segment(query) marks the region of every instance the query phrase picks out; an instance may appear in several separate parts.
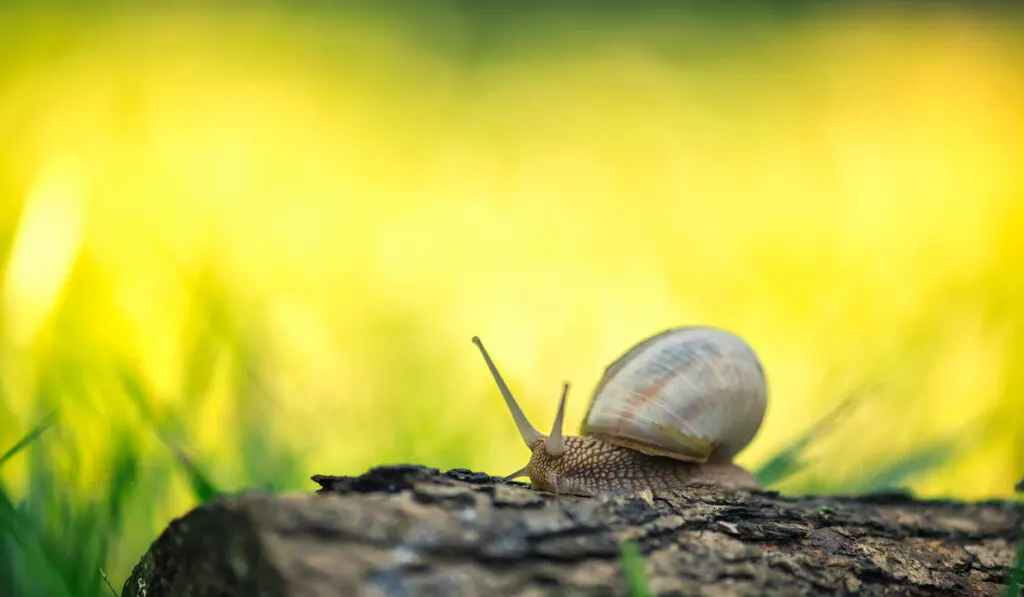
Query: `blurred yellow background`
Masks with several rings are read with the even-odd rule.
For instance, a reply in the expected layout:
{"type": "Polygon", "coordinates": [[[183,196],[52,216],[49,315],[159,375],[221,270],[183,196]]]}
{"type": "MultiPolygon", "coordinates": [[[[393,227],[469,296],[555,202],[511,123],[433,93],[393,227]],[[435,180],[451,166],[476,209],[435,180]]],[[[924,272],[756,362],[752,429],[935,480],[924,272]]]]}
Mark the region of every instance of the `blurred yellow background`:
{"type": "Polygon", "coordinates": [[[774,486],[783,491],[853,492],[880,487],[879,470],[924,496],[1008,497],[1024,470],[1024,155],[1024,44],[1019,19],[951,11],[759,12],[504,9],[332,10],[269,5],[232,11],[210,7],[175,11],[6,9],[0,20],[0,339],[0,450],[5,450],[55,406],[60,422],[0,472],[13,500],[28,494],[41,466],[58,478],[56,503],[104,498],[114,452],[128,446],[140,463],[110,567],[123,576],[166,522],[195,503],[154,425],[197,460],[221,488],[313,489],[310,474],[357,474],[376,464],[411,462],[507,474],[529,457],[470,337],[480,335],[536,427],[549,427],[562,379],[573,382],[566,418],[577,429],[590,391],[606,365],[636,341],[670,326],[703,323],[737,331],[762,355],[772,391],[763,430],[738,461],[756,470],[853,392],[876,388],[805,453],[803,469],[774,486]],[[908,454],[932,463],[903,476],[892,465],[908,454]]]}

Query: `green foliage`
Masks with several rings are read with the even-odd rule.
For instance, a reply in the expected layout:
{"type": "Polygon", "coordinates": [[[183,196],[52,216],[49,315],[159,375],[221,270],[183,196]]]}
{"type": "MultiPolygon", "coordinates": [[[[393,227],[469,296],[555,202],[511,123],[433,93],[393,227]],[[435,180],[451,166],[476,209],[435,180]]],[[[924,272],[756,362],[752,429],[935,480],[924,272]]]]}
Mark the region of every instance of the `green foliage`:
{"type": "Polygon", "coordinates": [[[0,560],[8,568],[0,577],[6,584],[4,595],[77,597],[105,592],[101,570],[128,520],[125,515],[140,473],[137,448],[124,436],[113,442],[114,450],[109,455],[109,478],[106,484],[96,488],[95,497],[76,496],[75,502],[69,502],[66,471],[51,459],[61,451],[41,440],[41,430],[52,425],[53,419],[49,417],[17,443],[31,461],[29,489],[17,505],[6,490],[0,489],[0,560]]]}
{"type": "Polygon", "coordinates": [[[216,487],[202,466],[194,457],[189,456],[172,436],[182,436],[183,425],[180,420],[172,416],[158,417],[151,407],[138,377],[128,367],[122,367],[118,372],[126,395],[134,402],[144,421],[173,456],[188,484],[196,501],[201,504],[209,501],[222,494],[216,487]]]}
{"type": "MultiPolygon", "coordinates": [[[[912,410],[932,414],[920,400],[945,394],[944,377],[927,391],[915,384],[943,365],[940,328],[978,316],[1009,364],[1024,356],[1020,230],[1024,214],[1007,212],[981,249],[967,241],[950,254],[981,253],[945,279],[909,278],[939,258],[927,252],[970,232],[971,200],[998,214],[999,200],[973,195],[948,205],[925,178],[963,191],[999,157],[1016,169],[1012,124],[1020,102],[980,74],[985,97],[1004,98],[975,129],[1006,131],[1007,146],[976,140],[955,168],[932,167],[938,157],[897,144],[928,130],[893,127],[861,103],[856,81],[777,61],[771,39],[800,39],[802,35],[759,35],[759,17],[780,14],[762,4],[742,26],[721,29],[757,46],[758,68],[742,55],[743,72],[769,73],[785,64],[782,93],[759,81],[707,75],[746,51],[743,43],[720,44],[709,8],[696,27],[621,8],[593,16],[598,27],[579,27],[571,9],[546,22],[542,10],[501,12],[444,6],[433,20],[420,10],[395,33],[358,15],[275,12],[228,18],[232,33],[197,13],[166,26],[100,12],[29,9],[0,17],[0,130],[10,142],[0,148],[0,263],[5,265],[37,165],[68,147],[85,147],[96,172],[89,237],[31,343],[7,342],[15,320],[0,321],[0,439],[0,595],[93,597],[117,587],[166,523],[195,505],[239,489],[308,490],[312,472],[355,473],[364,465],[411,460],[443,467],[520,465],[527,457],[467,339],[483,321],[512,336],[521,326],[555,327],[571,341],[544,349],[522,342],[501,352],[540,355],[505,372],[518,383],[563,374],[562,363],[596,370],[595,321],[620,319],[624,340],[681,316],[740,323],[766,340],[783,337],[770,354],[783,355],[791,345],[813,346],[847,368],[831,388],[893,372],[861,358],[876,337],[915,337],[878,358],[910,381],[883,400],[848,399],[801,435],[786,421],[772,423],[782,446],[755,457],[760,483],[793,492],[873,491],[917,482],[971,451],[950,435],[1011,439],[1006,468],[1024,466],[1019,396],[1024,394],[1024,368],[1008,368],[980,426],[931,434],[907,429],[907,446],[893,447],[890,419],[912,410]],[[818,225],[872,209],[896,210],[879,181],[892,175],[896,195],[913,188],[944,232],[934,247],[904,228],[869,226],[881,250],[869,252],[857,224],[817,234],[818,225]],[[899,275],[878,290],[887,316],[908,286],[933,286],[911,314],[892,319],[864,317],[853,289],[875,285],[879,260],[899,275]],[[895,132],[891,154],[864,145],[864,121],[895,132]],[[832,87],[855,103],[799,102],[804,76],[813,94],[832,87]],[[311,331],[287,316],[290,302],[319,305],[311,331]],[[820,199],[850,186],[879,201],[833,205],[820,199]],[[810,159],[821,151],[821,130],[837,140],[841,164],[810,159]],[[611,48],[590,71],[573,58],[584,47],[611,48]],[[911,155],[924,176],[896,161],[893,174],[871,160],[911,155]],[[442,155],[442,162],[391,162],[389,156],[442,155]],[[402,88],[425,75],[442,91],[402,88]],[[798,118],[808,118],[811,141],[799,144],[798,118]],[[833,463],[863,464],[852,473],[834,474],[833,463]],[[853,246],[866,253],[853,262],[840,260],[853,246]],[[640,96],[653,98],[654,109],[636,109],[640,96]],[[843,175],[813,186],[823,170],[843,175]],[[560,370],[548,371],[546,357],[558,354],[560,370]],[[816,277],[835,294],[805,286],[816,277]],[[564,174],[553,156],[572,156],[564,174]],[[154,250],[162,233],[175,245],[154,250]],[[861,438],[876,427],[890,436],[861,438]],[[348,65],[339,56],[372,57],[348,65]],[[453,349],[444,334],[465,337],[453,349]],[[856,113],[853,126],[833,118],[856,113]],[[727,232],[703,223],[728,221],[727,232]],[[480,96],[446,98],[469,89],[480,96]],[[572,267],[547,269],[560,258],[572,267]],[[926,255],[900,264],[902,254],[926,255]]],[[[632,595],[646,595],[643,558],[634,544],[624,544],[623,567],[632,595]]],[[[800,396],[779,392],[796,414],[833,393],[814,387],[816,370],[800,396]]],[[[779,387],[810,369],[799,354],[769,367],[779,387]]],[[[28,252],[28,287],[63,228],[28,252]]],[[[858,66],[829,53],[795,47],[796,57],[823,56],[839,70],[858,66]]],[[[877,104],[936,115],[902,97],[877,104]]],[[[913,96],[928,96],[929,72],[922,72],[913,96]]],[[[985,186],[994,195],[1019,196],[998,181],[985,186]]],[[[995,370],[998,360],[984,356],[975,371],[995,370]]],[[[1021,581],[1020,556],[1010,584],[1021,581]]]]}
{"type": "Polygon", "coordinates": [[[830,428],[836,424],[842,415],[855,405],[857,399],[862,397],[858,394],[854,394],[842,402],[807,431],[780,450],[757,469],[754,474],[759,484],[765,487],[770,487],[802,470],[807,464],[805,453],[815,440],[824,437],[830,428]]]}
{"type": "Polygon", "coordinates": [[[649,589],[645,569],[645,561],[638,545],[634,542],[628,541],[620,543],[621,560],[629,597],[653,597],[649,589]]]}
{"type": "Polygon", "coordinates": [[[914,449],[908,453],[894,456],[891,461],[881,463],[877,468],[872,470],[863,481],[851,483],[851,489],[857,493],[868,493],[901,488],[905,486],[905,483],[924,473],[935,470],[952,461],[956,453],[956,445],[952,439],[932,442],[914,449]]]}
{"type": "MultiPolygon", "coordinates": [[[[0,486],[0,527],[4,532],[0,537],[0,580],[3,595],[69,595],[67,579],[63,575],[64,571],[48,553],[33,520],[20,507],[16,507],[5,490],[0,486]]],[[[42,435],[55,421],[55,413],[47,417],[27,433],[6,452],[0,462],[5,462],[28,447],[42,435]]]]}
{"type": "Polygon", "coordinates": [[[53,411],[1,456],[0,457],[0,468],[2,468],[3,464],[28,446],[40,436],[52,425],[57,421],[57,411],[53,411]]]}
{"type": "MultiPolygon", "coordinates": [[[[1014,562],[1010,570],[1008,582],[1004,592],[1005,597],[1018,597],[1021,593],[1022,586],[1024,586],[1024,537],[1020,542],[1014,562]]],[[[1024,527],[1021,531],[1024,532],[1024,527]]]]}
{"type": "MultiPolygon", "coordinates": [[[[914,447],[905,453],[897,453],[875,462],[864,474],[846,479],[841,486],[814,487],[811,491],[825,492],[842,491],[852,493],[867,493],[904,488],[905,484],[928,473],[940,469],[962,453],[962,442],[957,438],[943,438],[914,447]]],[[[807,453],[815,443],[827,439],[830,430],[843,423],[843,419],[864,397],[864,393],[856,393],[843,401],[805,432],[770,458],[755,471],[755,477],[763,487],[772,487],[801,472],[810,464],[810,458],[807,453]]],[[[804,487],[813,487],[816,482],[810,481],[804,487]]]]}

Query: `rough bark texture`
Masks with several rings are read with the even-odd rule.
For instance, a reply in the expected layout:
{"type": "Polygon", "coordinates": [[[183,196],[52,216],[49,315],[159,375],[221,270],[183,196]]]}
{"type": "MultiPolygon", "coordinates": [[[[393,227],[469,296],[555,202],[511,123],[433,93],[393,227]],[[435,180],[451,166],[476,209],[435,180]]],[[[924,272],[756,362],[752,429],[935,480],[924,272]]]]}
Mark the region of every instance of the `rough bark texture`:
{"type": "Polygon", "coordinates": [[[278,496],[251,494],[225,498],[197,508],[170,524],[133,571],[122,592],[124,597],[394,595],[560,595],[627,595],[619,543],[633,540],[643,554],[649,589],[655,595],[1003,595],[1022,530],[1024,504],[1009,502],[964,503],[916,500],[903,496],[784,498],[773,492],[747,493],[698,488],[636,497],[575,498],[557,497],[480,473],[458,470],[443,473],[417,465],[376,468],[359,477],[313,477],[323,488],[316,494],[278,496]]]}

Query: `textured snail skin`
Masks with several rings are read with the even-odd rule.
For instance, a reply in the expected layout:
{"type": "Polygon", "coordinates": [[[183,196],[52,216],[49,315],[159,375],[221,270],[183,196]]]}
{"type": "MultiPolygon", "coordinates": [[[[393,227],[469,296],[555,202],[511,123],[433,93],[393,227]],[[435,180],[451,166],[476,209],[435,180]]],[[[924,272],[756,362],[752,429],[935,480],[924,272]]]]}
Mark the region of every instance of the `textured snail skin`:
{"type": "Polygon", "coordinates": [[[666,490],[695,485],[711,485],[730,490],[757,490],[761,488],[748,471],[732,463],[701,464],[647,455],[637,451],[584,436],[566,436],[564,450],[559,457],[551,457],[544,448],[545,435],[534,444],[531,458],[524,472],[530,479],[534,489],[555,493],[589,497],[604,493],[632,492],[666,490]]]}

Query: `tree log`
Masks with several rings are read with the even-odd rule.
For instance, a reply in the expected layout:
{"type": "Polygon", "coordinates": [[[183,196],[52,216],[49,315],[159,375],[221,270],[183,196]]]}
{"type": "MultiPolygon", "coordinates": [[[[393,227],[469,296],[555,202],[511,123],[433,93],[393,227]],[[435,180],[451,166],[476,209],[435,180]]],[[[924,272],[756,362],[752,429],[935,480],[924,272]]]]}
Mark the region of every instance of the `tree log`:
{"type": "Polygon", "coordinates": [[[528,486],[461,469],[446,472],[412,465],[379,467],[357,477],[315,476],[318,493],[278,495],[250,493],[221,498],[196,508],[170,524],[137,565],[123,587],[123,597],[410,595],[563,596],[628,594],[620,548],[624,541],[636,543],[649,589],[654,595],[1003,595],[1024,523],[1024,503],[990,501],[978,503],[915,499],[903,493],[860,497],[791,497],[772,492],[728,492],[708,486],[638,496],[568,497],[533,491],[528,486]]]}

